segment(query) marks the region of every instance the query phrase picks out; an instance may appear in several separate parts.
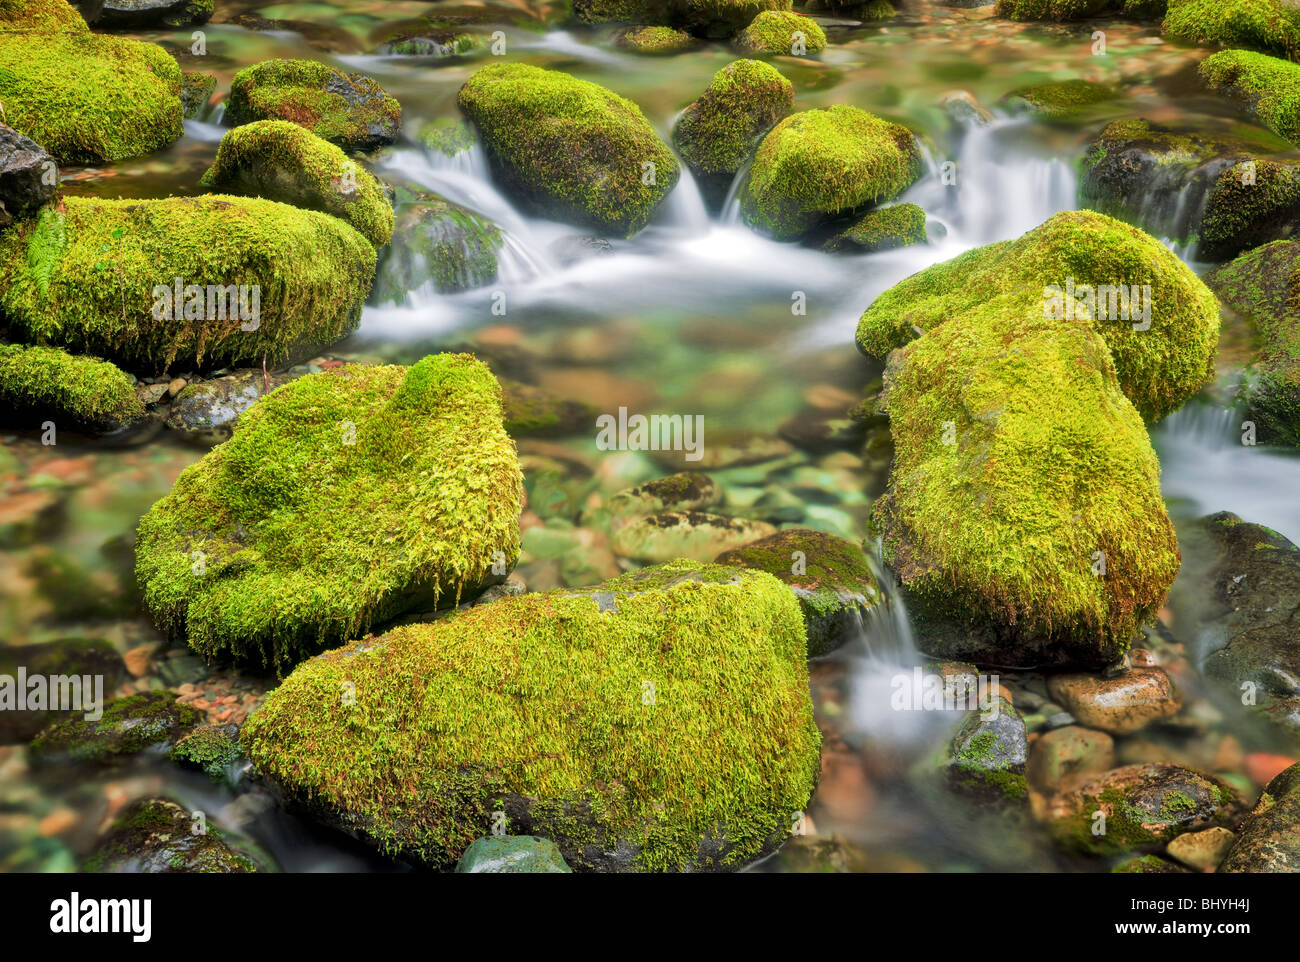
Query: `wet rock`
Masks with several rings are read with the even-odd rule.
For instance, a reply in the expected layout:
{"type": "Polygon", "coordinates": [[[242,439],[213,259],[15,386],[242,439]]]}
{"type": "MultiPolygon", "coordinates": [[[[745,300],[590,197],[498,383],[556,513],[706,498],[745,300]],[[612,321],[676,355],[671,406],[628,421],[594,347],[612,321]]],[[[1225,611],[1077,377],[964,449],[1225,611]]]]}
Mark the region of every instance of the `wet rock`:
{"type": "Polygon", "coordinates": [[[1214,827],[1203,831],[1187,833],[1177,837],[1170,842],[1166,850],[1168,855],[1192,869],[1199,871],[1210,871],[1217,867],[1237,838],[1232,831],[1222,827],[1214,827]]]}
{"type": "Polygon", "coordinates": [[[186,70],[182,72],[181,100],[185,119],[196,119],[201,117],[206,110],[217,85],[217,79],[214,75],[197,71],[186,70]]]}
{"type": "Polygon", "coordinates": [[[1116,88],[1079,79],[1038,84],[1011,92],[1005,98],[1008,103],[1022,107],[1051,119],[1068,119],[1097,105],[1117,99],[1122,94],[1116,88]]]}
{"type": "Polygon", "coordinates": [[[96,25],[102,29],[143,30],[166,27],[173,28],[206,23],[214,13],[214,0],[105,0],[96,25]]]}
{"type": "Polygon", "coordinates": [[[609,498],[603,509],[613,519],[651,515],[666,512],[699,512],[722,502],[723,491],[709,475],[683,472],[666,477],[655,479],[619,492],[609,498]]]}
{"type": "Polygon", "coordinates": [[[1239,826],[1236,840],[1218,867],[1218,872],[1267,872],[1300,873],[1300,765],[1293,765],[1270,781],[1256,807],[1239,826]]]}
{"type": "Polygon", "coordinates": [[[233,127],[261,120],[286,120],[299,124],[324,139],[346,149],[371,150],[396,142],[401,126],[401,107],[374,79],[358,73],[346,74],[324,63],[302,60],[271,60],[245,68],[234,76],[226,106],[226,117],[233,127]]]}
{"type": "Polygon", "coordinates": [[[560,398],[540,388],[514,381],[501,380],[506,430],[513,437],[564,437],[590,431],[600,411],[584,401],[560,398]]]}
{"type": "Polygon", "coordinates": [[[68,638],[60,640],[28,645],[0,645],[0,679],[7,675],[10,680],[0,680],[0,745],[25,743],[54,721],[86,712],[70,709],[58,710],[53,695],[76,689],[62,686],[63,678],[71,687],[75,678],[83,699],[93,698],[97,683],[101,694],[114,691],[125,675],[123,660],[111,643],[102,639],[68,638]],[[33,705],[33,690],[27,682],[38,676],[44,679],[43,705],[33,705]],[[28,707],[19,708],[21,691],[21,703],[28,707]]]}
{"type": "Polygon", "coordinates": [[[862,615],[879,603],[880,593],[866,556],[859,546],[842,538],[811,529],[787,529],[716,556],[716,563],[765,571],[789,585],[798,600],[805,619],[810,657],[824,655],[858,636],[862,630],[862,615]]]}
{"type": "Polygon", "coordinates": [[[252,858],[231,848],[215,826],[207,825],[206,831],[199,833],[192,830],[195,823],[192,813],[169,799],[151,798],[137,801],[127,806],[116,819],[108,833],[81,867],[82,871],[97,873],[137,873],[156,874],[179,873],[245,873],[258,871],[258,865],[252,858]]]}
{"type": "MultiPolygon", "coordinates": [[[[670,468],[705,471],[728,469],[751,465],[758,465],[788,457],[794,452],[792,445],[779,437],[757,434],[720,434],[701,444],[698,460],[686,461],[685,455],[692,452],[668,450],[651,451],[650,455],[657,463],[670,468]]],[[[704,442],[702,437],[696,443],[704,442]]]]}
{"type": "Polygon", "coordinates": [[[777,530],[771,525],[763,522],[723,517],[691,511],[663,513],[635,519],[611,532],[611,547],[617,556],[645,562],[665,562],[677,558],[688,558],[699,561],[710,561],[723,551],[742,546],[773,534],[777,530]]]}
{"type": "Polygon", "coordinates": [[[1049,799],[1047,815],[1053,835],[1062,846],[1073,851],[1094,854],[1114,854],[1157,851],[1178,834],[1235,822],[1242,808],[1233,790],[1225,783],[1208,774],[1168,764],[1128,765],[1099,775],[1076,788],[1049,799]]]}
{"type": "MultiPolygon", "coordinates": [[[[440,6],[440,15],[424,17],[385,31],[375,53],[388,56],[449,57],[460,56],[487,47],[489,43],[488,36],[468,26],[477,19],[458,15],[459,11],[467,8],[448,8],[444,16],[440,6]]],[[[485,11],[485,20],[491,16],[485,11]]]]}
{"type": "Polygon", "coordinates": [[[357,35],[345,27],[335,24],[313,21],[262,17],[251,13],[238,13],[227,18],[226,23],[253,31],[274,31],[298,34],[306,44],[318,50],[335,54],[352,54],[364,52],[357,35]]]}
{"type": "Polygon", "coordinates": [[[993,118],[991,113],[981,105],[969,91],[958,90],[946,93],[940,98],[939,105],[958,124],[970,126],[987,126],[992,123],[993,118]]]}
{"type": "Polygon", "coordinates": [[[182,434],[186,440],[200,446],[210,447],[230,438],[237,417],[265,394],[293,380],[292,376],[282,373],[264,375],[261,370],[245,369],[226,376],[191,383],[179,392],[168,411],[166,427],[182,434]]]}
{"type": "Polygon", "coordinates": [[[1112,873],[1121,874],[1174,874],[1187,873],[1188,870],[1170,861],[1155,855],[1148,854],[1123,860],[1111,869],[1112,873]]]}
{"type": "Polygon", "coordinates": [[[228,782],[230,778],[230,768],[242,758],[238,743],[239,727],[233,723],[221,726],[203,725],[179,738],[169,753],[169,758],[182,766],[203,771],[214,783],[228,782]]]}
{"type": "Polygon", "coordinates": [[[491,836],[478,839],[469,846],[456,865],[455,873],[572,873],[570,869],[555,843],[548,839],[531,836],[491,836]]]}
{"type": "Polygon", "coordinates": [[[1099,774],[1114,768],[1115,758],[1114,740],[1108,734],[1075,725],[1067,725],[1041,734],[1030,747],[1026,774],[1030,785],[1041,791],[1052,792],[1059,790],[1064,784],[1086,776],[1099,774]]]}
{"type": "Polygon", "coordinates": [[[871,253],[924,243],[927,241],[926,218],[925,211],[915,204],[908,203],[894,205],[866,213],[844,228],[838,230],[822,245],[822,249],[830,252],[871,253]]]}
{"type": "Polygon", "coordinates": [[[166,691],[151,691],[108,701],[102,708],[102,717],[92,720],[83,716],[54,724],[38,734],[29,746],[29,757],[33,766],[78,762],[106,763],[141,752],[153,746],[173,743],[201,720],[201,714],[194,709],[178,702],[174,693],[166,691]]]}
{"type": "Polygon", "coordinates": [[[144,405],[137,395],[130,376],[111,363],[90,356],[76,356],[60,349],[31,345],[0,345],[0,422],[33,430],[49,419],[56,425],[95,435],[125,436],[141,428],[149,419],[144,405]]]}
{"type": "Polygon", "coordinates": [[[472,125],[458,117],[436,119],[422,126],[418,139],[419,143],[429,150],[446,157],[456,157],[472,149],[477,140],[472,125]]]}
{"type": "Polygon", "coordinates": [[[451,293],[481,287],[494,281],[498,272],[498,254],[503,244],[500,229],[487,218],[431,192],[401,188],[397,193],[392,243],[381,255],[371,300],[375,303],[404,303],[411,292],[429,286],[438,293],[451,293]]]}
{"type": "Polygon", "coordinates": [[[771,866],[775,871],[802,874],[820,873],[831,874],[860,873],[870,871],[870,860],[867,853],[841,835],[798,835],[785,843],[772,861],[771,866]]]}
{"type": "Polygon", "coordinates": [[[0,122],[0,229],[15,220],[29,216],[52,198],[58,186],[58,173],[53,158],[39,144],[0,122]]]}
{"type": "Polygon", "coordinates": [[[945,773],[948,786],[956,793],[999,807],[1025,805],[1028,797],[1028,788],[1026,779],[1027,731],[1020,715],[1009,701],[998,694],[996,698],[996,710],[969,713],[950,743],[945,773]]]}
{"type": "Polygon", "coordinates": [[[1180,703],[1172,681],[1162,667],[1134,669],[1117,677],[1106,678],[1091,674],[1054,675],[1048,679],[1048,689],[1053,699],[1065,707],[1083,726],[1117,735],[1131,734],[1154,722],[1172,717],[1179,709],[1180,703]]]}

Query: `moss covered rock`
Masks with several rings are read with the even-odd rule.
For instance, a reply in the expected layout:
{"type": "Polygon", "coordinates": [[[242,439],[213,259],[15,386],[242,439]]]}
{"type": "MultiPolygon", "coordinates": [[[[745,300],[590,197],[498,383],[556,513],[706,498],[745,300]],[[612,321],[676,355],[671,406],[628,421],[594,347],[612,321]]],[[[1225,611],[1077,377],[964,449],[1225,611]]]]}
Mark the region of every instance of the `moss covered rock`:
{"type": "Polygon", "coordinates": [[[761,12],[773,10],[792,10],[792,0],[574,0],[574,12],[587,23],[618,22],[677,27],[697,36],[723,40],[732,36],[752,22],[761,12]]]}
{"type": "Polygon", "coordinates": [[[866,556],[860,547],[843,538],[812,529],[786,529],[737,549],[724,552],[715,559],[719,564],[766,571],[788,585],[798,600],[804,617],[810,658],[823,655],[858,636],[862,629],[862,616],[880,601],[880,593],[866,556]]]}
{"type": "Polygon", "coordinates": [[[1257,806],[1240,825],[1235,842],[1216,869],[1220,872],[1300,873],[1300,765],[1293,765],[1274,778],[1266,787],[1257,806]]]}
{"type": "Polygon", "coordinates": [[[315,815],[375,843],[382,850],[425,865],[450,866],[504,814],[507,832],[551,838],[574,870],[721,870],[737,868],[780,845],[807,804],[818,770],[819,735],[812,717],[802,619],[792,596],[776,579],[761,573],[677,561],[577,591],[526,594],[461,611],[436,623],[406,626],[321,655],[294,671],[243,727],[242,743],[255,768],[315,815]],[[356,693],[349,705],[338,697],[345,683],[356,693]]]}
{"type": "Polygon", "coordinates": [[[411,367],[352,365],[300,378],[266,396],[241,416],[231,439],[182,472],[172,491],[141,520],[137,538],[137,573],[149,608],[163,631],[186,636],[193,650],[208,656],[231,655],[283,669],[314,652],[352,639],[403,611],[448,606],[482,587],[503,581],[517,558],[522,482],[514,446],[503,430],[499,386],[486,367],[468,355],[434,355],[411,367]]]}
{"type": "Polygon", "coordinates": [[[259,121],[233,129],[222,138],[214,163],[199,182],[204,188],[220,193],[262,197],[302,208],[321,211],[346,221],[377,248],[387,245],[393,233],[394,212],[377,179],[337,147],[296,124],[286,121],[259,121]]]}
{"type": "Polygon", "coordinates": [[[208,823],[202,832],[194,831],[196,823],[191,812],[169,799],[149,798],[130,803],[117,817],[108,832],[82,866],[82,871],[93,873],[133,873],[156,874],[185,873],[246,873],[258,871],[258,863],[249,856],[230,847],[220,830],[208,823]]]}
{"type": "Polygon", "coordinates": [[[498,253],[503,245],[501,231],[492,221],[469,209],[453,203],[432,192],[399,188],[396,196],[394,233],[390,247],[382,253],[372,296],[374,303],[404,302],[410,293],[428,285],[439,293],[452,293],[484,286],[495,280],[498,272],[498,253]]]}
{"type": "Polygon", "coordinates": [[[1158,19],[1164,15],[1168,0],[997,0],[995,11],[996,15],[1019,21],[1049,20],[1058,22],[1079,20],[1102,16],[1122,16],[1145,20],[1158,19]]]}
{"type": "Polygon", "coordinates": [[[560,437],[586,433],[595,422],[601,411],[595,406],[584,401],[559,397],[538,387],[506,379],[501,379],[506,430],[513,437],[560,437]]]}
{"type": "Polygon", "coordinates": [[[59,349],[36,346],[0,345],[0,417],[11,424],[24,424],[32,428],[45,417],[91,433],[116,433],[138,425],[146,416],[145,406],[136,394],[131,377],[112,364],[95,358],[75,356],[59,349]]]}
{"type": "Polygon", "coordinates": [[[104,357],[132,370],[160,373],[175,362],[190,369],[267,360],[272,366],[297,352],[319,348],[353,329],[373,277],[375,252],[367,240],[339,219],[261,199],[219,196],[154,200],[107,200],[67,197],[62,209],[46,208],[34,223],[0,233],[0,303],[14,335],[104,357]]]}
{"type": "Polygon", "coordinates": [[[623,31],[616,37],[616,44],[620,47],[635,53],[651,55],[666,55],[678,53],[693,49],[699,46],[700,41],[684,31],[664,26],[638,26],[623,31]]]}
{"type": "MultiPolygon", "coordinates": [[[[1300,65],[1260,53],[1242,50],[1229,50],[1213,55],[1202,62],[1198,72],[1212,89],[1223,91],[1244,106],[1267,128],[1294,143],[1300,144],[1300,65]]],[[[1300,9],[1295,12],[1296,26],[1300,29],[1300,9]]]]}
{"type": "Polygon", "coordinates": [[[1107,85],[1079,79],[1072,79],[1066,81],[1043,83],[1021,88],[1008,94],[1006,99],[1012,103],[1021,105],[1034,112],[1053,119],[1070,118],[1096,105],[1117,99],[1121,94],[1117,88],[1107,85]]]}
{"type": "Polygon", "coordinates": [[[602,510],[613,519],[657,514],[665,512],[681,512],[702,511],[717,504],[722,500],[723,492],[712,478],[698,473],[682,472],[666,477],[655,479],[621,491],[611,497],[602,510]]]}
{"type": "Polygon", "coordinates": [[[1001,809],[1018,809],[1026,804],[1028,797],[1026,770],[1028,747],[1026,725],[1012,704],[1000,695],[995,695],[995,704],[987,711],[969,711],[949,743],[943,771],[948,789],[979,802],[1001,809]]]}
{"type": "Polygon", "coordinates": [[[232,80],[231,93],[226,102],[226,117],[233,126],[261,120],[284,120],[299,124],[323,139],[348,149],[371,150],[395,142],[401,127],[401,107],[373,78],[357,73],[345,74],[326,64],[313,61],[277,59],[263,62],[240,70],[232,80]]]}
{"type": "Polygon", "coordinates": [[[96,25],[104,29],[145,30],[156,28],[172,28],[203,24],[209,21],[214,11],[215,0],[104,0],[96,25]]]}
{"type": "Polygon", "coordinates": [[[229,769],[241,759],[238,741],[238,726],[233,724],[221,726],[202,725],[181,737],[169,751],[169,758],[182,766],[202,770],[214,783],[229,782],[229,769]]]}
{"type": "Polygon", "coordinates": [[[1300,446],[1300,240],[1272,242],[1242,255],[1206,276],[1206,282],[1225,304],[1254,324],[1260,343],[1260,352],[1251,375],[1244,379],[1240,399],[1247,408],[1247,418],[1255,422],[1257,441],[1300,446]]]}
{"type": "Polygon", "coordinates": [[[175,693],[166,691],[149,692],[113,699],[102,706],[102,717],[95,719],[76,717],[54,724],[38,734],[29,747],[28,753],[31,763],[36,766],[67,763],[106,763],[141,752],[153,746],[172,743],[200,722],[202,715],[195,709],[177,701],[175,693]]]}
{"type": "Polygon", "coordinates": [[[465,852],[456,865],[455,873],[572,873],[557,846],[548,839],[531,836],[488,836],[476,840],[465,852]]]}
{"type": "Polygon", "coordinates": [[[1216,45],[1259,49],[1282,56],[1295,56],[1300,49],[1300,9],[1288,0],[1169,0],[1167,14],[1161,27],[1164,38],[1204,46],[1216,45]]]}
{"type": "Polygon", "coordinates": [[[1023,315],[1027,321],[1047,318],[1050,311],[1066,311],[1101,336],[1111,360],[1098,358],[1087,366],[1099,370],[1113,364],[1121,388],[1145,418],[1157,419],[1175,410],[1212,377],[1220,317],[1213,295],[1188,267],[1158,241],[1133,227],[1092,211],[1062,212],[1016,240],[991,244],[920,272],[881,294],[861,317],[856,340],[861,351],[880,358],[918,336],[918,330],[930,334],[958,317],[964,330],[978,327],[974,319],[998,315],[1002,324],[1018,324],[1012,316],[1023,315]],[[1126,320],[1117,288],[1138,286],[1138,297],[1130,297],[1126,320]],[[1064,302],[1073,291],[1074,308],[1064,302]]]}
{"type": "Polygon", "coordinates": [[[819,25],[810,18],[788,11],[771,10],[760,13],[734,40],[736,47],[742,51],[799,56],[820,52],[825,49],[827,42],[825,34],[819,25]]]}
{"type": "Polygon", "coordinates": [[[680,176],[677,161],[635,104],[600,86],[566,74],[519,63],[499,63],[480,68],[459,91],[459,106],[479,128],[497,179],[521,201],[546,215],[626,236],[641,230],[680,176]]]}
{"type": "Polygon", "coordinates": [[[773,67],[758,60],[742,59],[729,64],[717,72],[702,95],[686,107],[673,129],[673,143],[694,175],[705,197],[716,206],[721,206],[737,174],[749,158],[760,138],[792,110],[794,98],[793,85],[773,67]]]}
{"type": "Polygon", "coordinates": [[[794,239],[834,217],[894,198],[921,176],[920,152],[910,130],[851,106],[838,106],[799,112],[780,122],[762,141],[739,193],[742,216],[748,225],[777,239],[794,239]]]}
{"type": "Polygon", "coordinates": [[[8,125],[41,144],[63,164],[98,164],[149,154],[182,136],[181,69],[162,47],[121,37],[93,35],[77,12],[61,0],[57,3],[37,2],[32,9],[22,2],[0,10],[0,96],[8,125]]]}
{"type": "Polygon", "coordinates": [[[183,70],[180,96],[182,103],[184,118],[192,119],[201,117],[205,111],[217,86],[217,79],[214,75],[197,71],[183,70]]]}
{"type": "Polygon", "coordinates": [[[893,205],[868,212],[855,219],[846,227],[833,234],[823,245],[823,249],[832,252],[859,253],[872,253],[928,242],[925,211],[914,203],[893,205]]]}

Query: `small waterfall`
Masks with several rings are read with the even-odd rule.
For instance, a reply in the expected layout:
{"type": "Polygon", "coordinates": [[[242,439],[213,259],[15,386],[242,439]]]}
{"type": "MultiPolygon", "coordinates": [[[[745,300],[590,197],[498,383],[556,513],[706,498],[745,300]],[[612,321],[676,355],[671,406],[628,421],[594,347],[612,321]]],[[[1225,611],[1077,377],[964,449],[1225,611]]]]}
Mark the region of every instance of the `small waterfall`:
{"type": "Polygon", "coordinates": [[[675,231],[695,235],[707,233],[711,225],[711,220],[701,192],[690,170],[683,163],[680,179],[659,210],[654,220],[655,225],[675,231]]]}

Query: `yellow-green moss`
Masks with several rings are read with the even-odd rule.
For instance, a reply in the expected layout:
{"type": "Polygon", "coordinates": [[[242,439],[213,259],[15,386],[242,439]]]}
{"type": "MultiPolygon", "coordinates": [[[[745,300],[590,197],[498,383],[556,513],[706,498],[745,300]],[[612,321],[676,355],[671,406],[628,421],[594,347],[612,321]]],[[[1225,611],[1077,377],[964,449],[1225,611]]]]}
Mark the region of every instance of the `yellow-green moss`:
{"type": "Polygon", "coordinates": [[[1099,16],[1123,16],[1135,19],[1152,20],[1164,16],[1168,0],[998,0],[995,10],[996,15],[1019,21],[1049,20],[1058,21],[1073,21],[1099,16]]]}
{"type": "Polygon", "coordinates": [[[626,236],[641,229],[681,175],[676,160],[635,104],[600,86],[559,72],[520,63],[498,63],[481,68],[461,88],[458,104],[479,129],[496,174],[520,199],[548,214],[626,236]]]}
{"type": "Polygon", "coordinates": [[[376,178],[336,146],[289,121],[260,121],[233,129],[222,138],[214,163],[201,180],[203,188],[224,193],[263,197],[299,207],[325,212],[346,221],[378,248],[388,243],[393,233],[394,212],[376,178]]]}
{"type": "Polygon", "coordinates": [[[0,345],[0,405],[9,415],[33,411],[48,413],[57,419],[65,417],[77,425],[94,429],[112,429],[133,423],[145,417],[145,407],[135,392],[131,378],[112,364],[95,358],[73,356],[61,350],[36,346],[0,345]]]}
{"type": "Polygon", "coordinates": [[[374,303],[404,303],[408,295],[430,282],[437,293],[450,293],[480,287],[496,279],[498,271],[498,253],[503,243],[500,229],[490,220],[468,209],[452,203],[434,193],[399,187],[396,192],[396,220],[392,244],[382,254],[372,295],[374,303]]]}
{"type": "Polygon", "coordinates": [[[1072,79],[1065,81],[1042,83],[1018,89],[1007,95],[1008,99],[1021,101],[1034,111],[1050,118],[1068,118],[1097,104],[1113,100],[1120,96],[1120,91],[1113,87],[1080,79],[1072,79]]]}
{"type": "Polygon", "coordinates": [[[692,49],[700,42],[686,32],[669,27],[659,26],[641,26],[629,29],[620,34],[617,40],[619,46],[637,53],[653,55],[663,55],[677,53],[692,49]]]}
{"type": "Polygon", "coordinates": [[[410,625],[323,655],[295,670],[245,725],[241,742],[254,765],[300,802],[395,854],[431,865],[450,866],[471,843],[491,828],[494,809],[508,812],[508,831],[551,838],[572,867],[659,870],[737,867],[783,841],[806,806],[817,775],[819,738],[810,707],[803,622],[793,596],[770,575],[678,561],[576,592],[534,593],[477,606],[432,624],[410,625]],[[355,692],[354,705],[339,699],[343,689],[355,692]]]}
{"type": "Polygon", "coordinates": [[[1170,0],[1162,31],[1164,38],[1200,45],[1215,45],[1253,48],[1293,58],[1300,50],[1300,8],[1288,0],[1170,0]]]}
{"type": "Polygon", "coordinates": [[[803,53],[818,53],[825,49],[827,42],[825,34],[819,25],[809,18],[789,11],[765,11],[757,16],[747,28],[737,35],[734,42],[742,50],[775,54],[796,55],[796,34],[800,35],[803,53]]]}
{"type": "Polygon", "coordinates": [[[879,296],[862,316],[857,331],[857,344],[867,354],[881,357],[917,336],[917,328],[928,333],[956,319],[966,327],[972,319],[989,317],[991,303],[1015,304],[1008,311],[1014,317],[1045,312],[1047,288],[1054,285],[1064,290],[1071,277],[1076,286],[1150,285],[1150,328],[1134,331],[1135,322],[1115,319],[1090,322],[1106,343],[1124,392],[1146,419],[1158,419],[1176,409],[1211,378],[1219,327],[1218,308],[1213,296],[1200,280],[1162,244],[1136,228],[1092,211],[1063,212],[1016,240],[991,244],[917,273],[879,296]]]}
{"type": "Polygon", "coordinates": [[[48,207],[35,222],[0,233],[0,304],[14,333],[26,340],[62,346],[72,351],[105,357],[130,369],[160,372],[175,362],[190,369],[204,365],[278,363],[297,347],[327,344],[354,328],[373,277],[375,252],[369,242],[344,222],[319,212],[301,210],[264,199],[217,196],[155,200],[106,200],[66,197],[63,212],[48,207]],[[178,276],[185,285],[256,285],[260,291],[260,319],[255,331],[232,310],[225,319],[174,320],[155,317],[156,286],[171,286],[178,276]]]}
{"type": "MultiPolygon", "coordinates": [[[[1300,65],[1263,54],[1241,50],[1229,50],[1213,55],[1201,63],[1199,73],[1213,89],[1227,91],[1251,110],[1264,126],[1293,142],[1300,144],[1300,65]]],[[[1296,10],[1296,25],[1300,30],[1300,9],[1296,10]]]]}
{"type": "Polygon", "coordinates": [[[9,125],[42,145],[64,164],[97,164],[148,154],[179,138],[182,134],[181,69],[162,47],[121,37],[91,34],[78,13],[64,3],[36,7],[32,27],[19,20],[0,19],[0,97],[9,125]],[[68,11],[75,20],[64,23],[68,11]]]}
{"type": "Polygon", "coordinates": [[[838,105],[796,113],[778,124],[762,141],[740,192],[741,211],[747,225],[778,239],[794,239],[831,215],[845,213],[867,205],[893,199],[917,179],[921,172],[920,152],[910,131],[852,106],[838,105]]]}
{"type": "Polygon", "coordinates": [[[349,366],[299,378],[263,397],[239,418],[232,437],[182,473],[171,491],[140,521],[137,542],[137,573],[147,605],[161,628],[205,655],[229,654],[283,668],[320,649],[346,642],[405,609],[452,603],[465,587],[502,580],[517,557],[522,481],[514,446],[504,431],[499,386],[486,367],[468,355],[434,355],[413,366],[349,366]]]}
{"type": "Polygon", "coordinates": [[[401,107],[374,79],[358,73],[344,74],[326,64],[313,61],[277,59],[263,62],[240,70],[232,80],[231,93],[226,102],[226,116],[234,126],[260,120],[286,120],[304,127],[323,139],[346,148],[371,149],[394,142],[401,128],[401,107]]]}
{"type": "Polygon", "coordinates": [[[916,204],[905,203],[870,211],[854,221],[848,228],[838,232],[827,242],[824,249],[832,251],[849,251],[869,253],[927,242],[926,219],[925,211],[916,204]]]}
{"type": "Polygon", "coordinates": [[[587,23],[618,22],[659,25],[679,28],[697,36],[720,39],[732,36],[754,20],[762,12],[772,10],[792,10],[792,0],[574,0],[574,13],[587,23]]]}

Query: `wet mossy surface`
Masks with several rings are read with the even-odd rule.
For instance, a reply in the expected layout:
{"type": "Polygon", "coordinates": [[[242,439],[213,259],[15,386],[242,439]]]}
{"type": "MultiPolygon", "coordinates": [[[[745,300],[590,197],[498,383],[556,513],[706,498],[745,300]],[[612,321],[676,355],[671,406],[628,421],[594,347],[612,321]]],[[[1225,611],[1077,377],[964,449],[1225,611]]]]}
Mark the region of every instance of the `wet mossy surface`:
{"type": "Polygon", "coordinates": [[[498,275],[498,255],[503,245],[501,230],[488,218],[429,191],[400,188],[396,192],[395,217],[392,243],[382,254],[371,298],[373,303],[404,302],[409,293],[430,285],[438,293],[452,293],[481,287],[494,281],[498,275]]]}
{"type": "MultiPolygon", "coordinates": [[[[1255,52],[1242,50],[1229,50],[1211,56],[1201,63],[1199,74],[1211,88],[1225,92],[1249,109],[1264,126],[1294,143],[1300,143],[1300,64],[1255,52]]],[[[1300,43],[1300,9],[1295,12],[1296,43],[1300,43]]]]}
{"type": "Polygon", "coordinates": [[[1162,26],[1162,33],[1166,39],[1203,46],[1243,47],[1266,51],[1279,56],[1295,56],[1300,49],[1300,9],[1286,0],[1170,0],[1168,11],[1162,26]]]}
{"type": "Polygon", "coordinates": [[[813,19],[788,11],[763,11],[734,40],[735,47],[743,51],[800,56],[819,53],[827,47],[827,39],[821,27],[813,19]]]}
{"type": "Polygon", "coordinates": [[[216,826],[206,825],[203,831],[195,831],[194,815],[169,798],[149,798],[139,800],[127,806],[115,820],[107,833],[80,868],[86,873],[216,873],[220,874],[256,872],[260,869],[254,859],[228,845],[223,834],[216,826]]]}
{"type": "Polygon", "coordinates": [[[42,766],[71,763],[106,764],[132,756],[153,747],[171,743],[200,722],[202,716],[197,710],[176,700],[175,692],[151,691],[107,701],[102,707],[102,717],[93,720],[77,717],[56,723],[38,734],[29,747],[29,757],[33,765],[42,766]]]}
{"type": "Polygon", "coordinates": [[[927,242],[926,212],[916,204],[906,203],[880,208],[853,219],[847,227],[835,231],[821,248],[832,252],[871,253],[927,242]]]}
{"type": "Polygon", "coordinates": [[[108,433],[129,428],[145,418],[146,408],[135,392],[131,378],[113,364],[90,357],[75,356],[59,349],[24,345],[0,345],[0,419],[10,424],[33,428],[45,417],[74,428],[93,433],[108,433]]]}
{"type": "Polygon", "coordinates": [[[238,727],[234,725],[217,726],[202,725],[180,738],[169,751],[169,758],[182,766],[197,769],[203,772],[214,782],[221,783],[229,780],[229,769],[241,759],[238,741],[238,727]]]}

